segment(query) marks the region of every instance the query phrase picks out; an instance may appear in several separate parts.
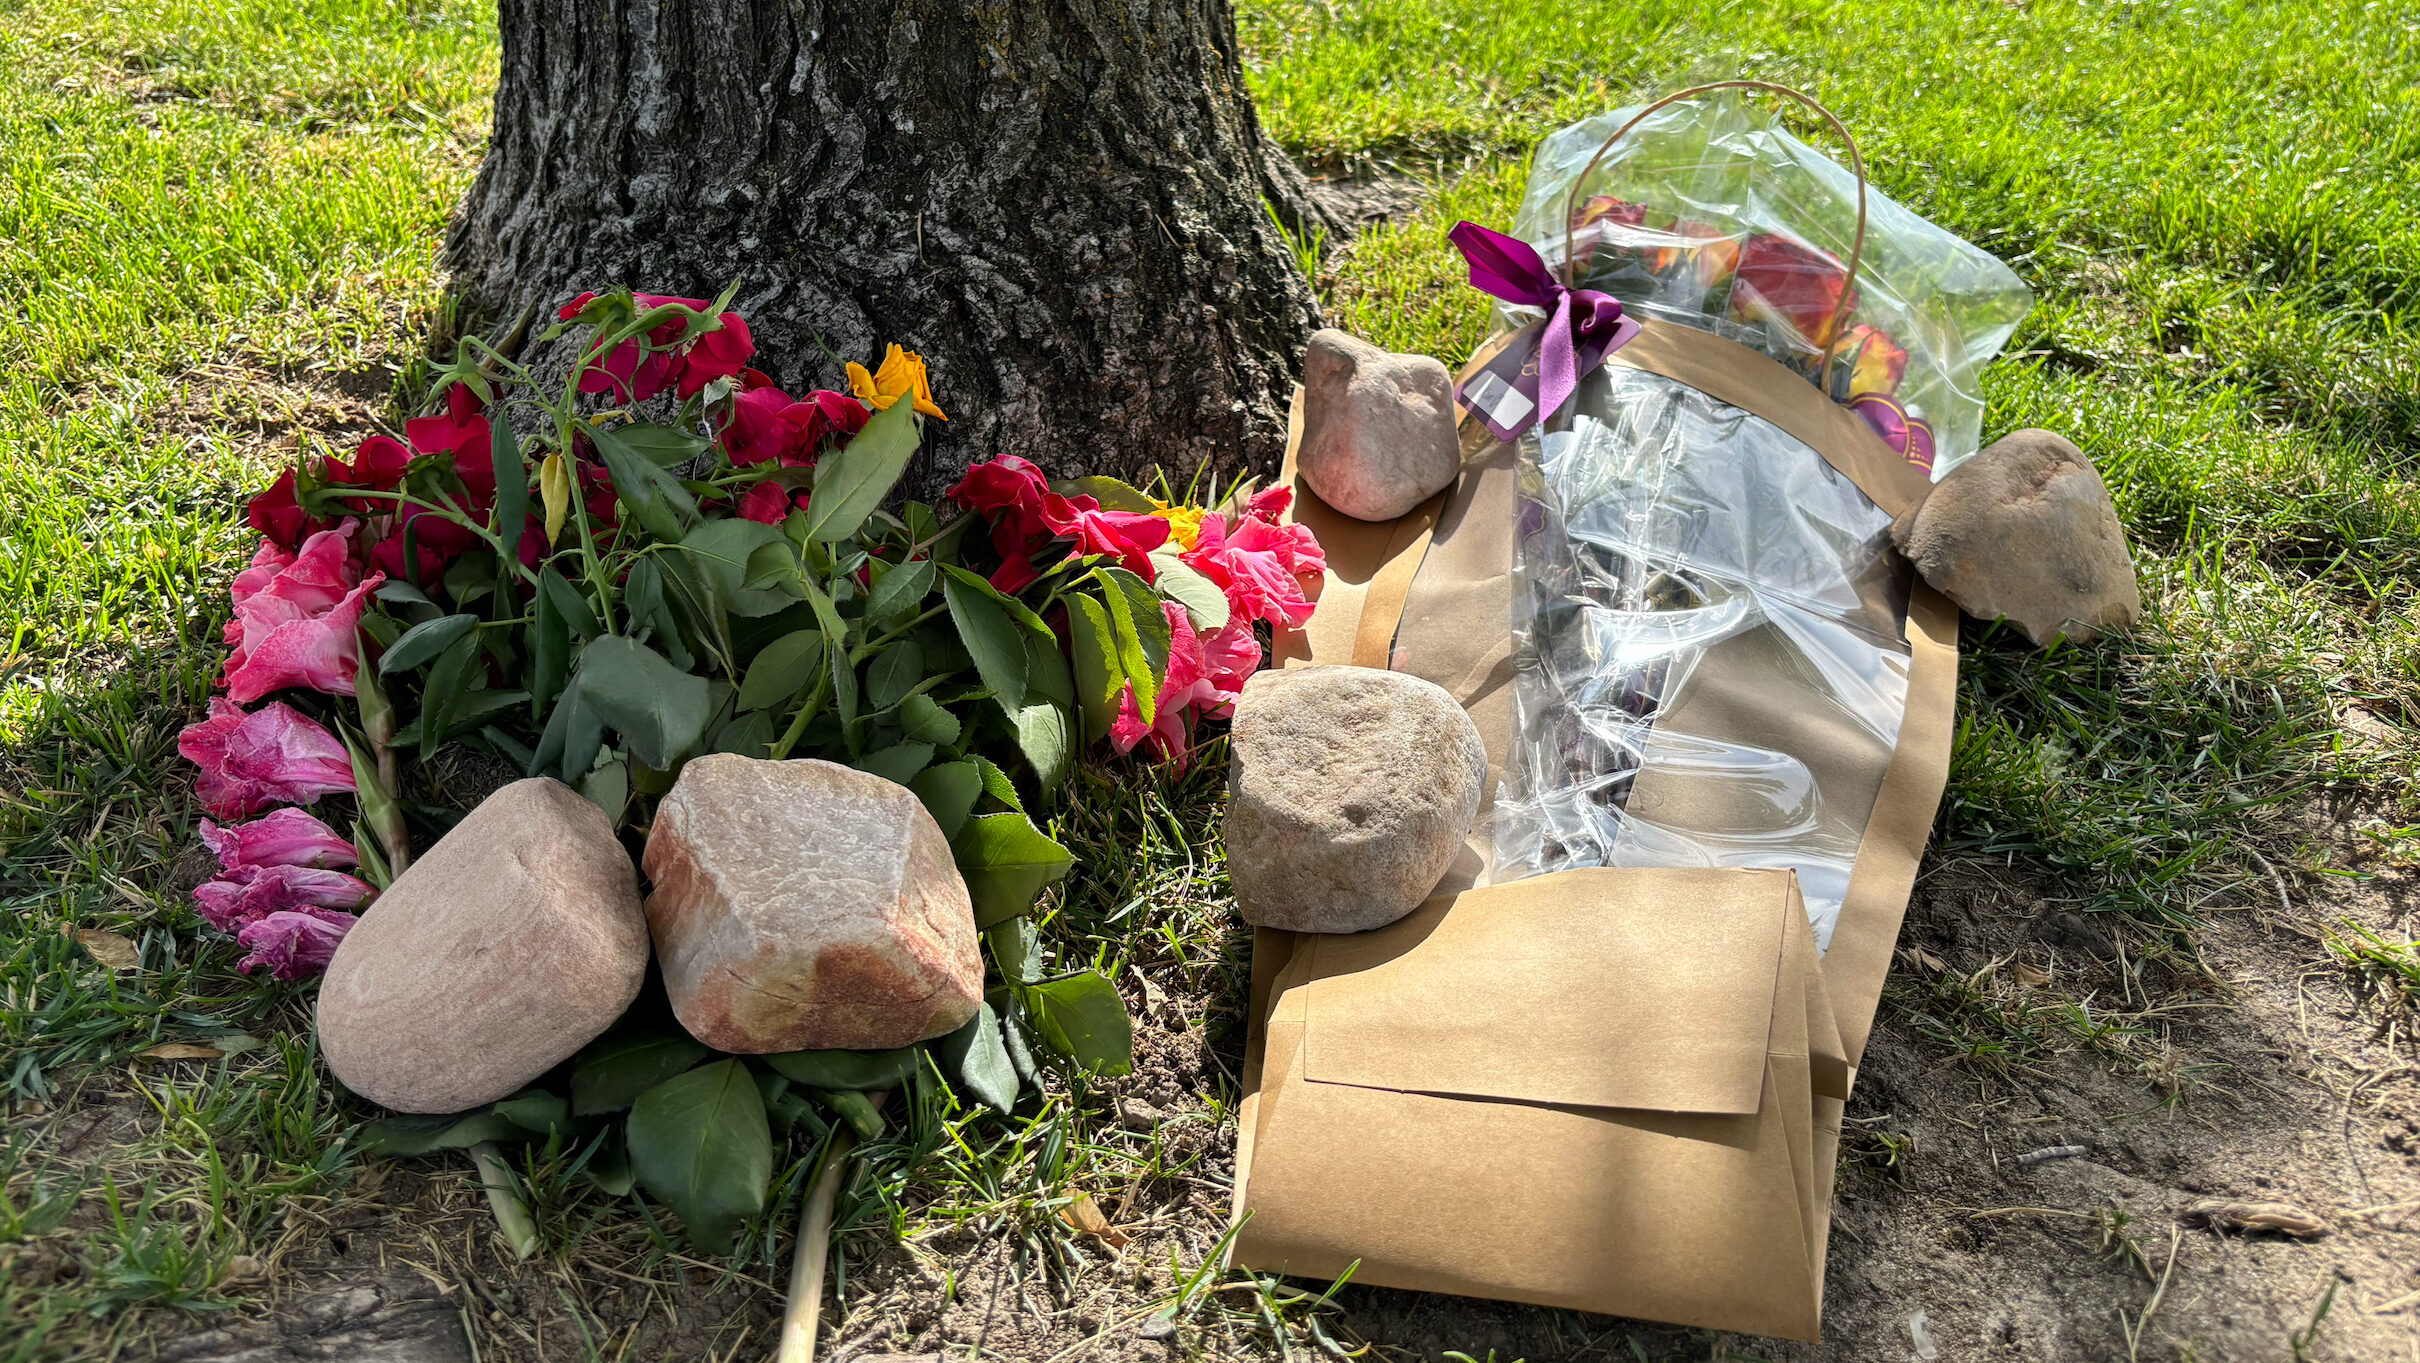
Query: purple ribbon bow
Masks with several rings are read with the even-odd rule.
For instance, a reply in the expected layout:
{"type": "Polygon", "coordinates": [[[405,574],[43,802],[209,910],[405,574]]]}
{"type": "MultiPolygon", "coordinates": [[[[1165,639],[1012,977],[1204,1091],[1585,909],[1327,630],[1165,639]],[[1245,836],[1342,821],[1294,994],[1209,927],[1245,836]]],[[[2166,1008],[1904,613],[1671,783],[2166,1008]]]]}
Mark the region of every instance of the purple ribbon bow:
{"type": "Polygon", "coordinates": [[[1510,303],[1541,309],[1549,315],[1526,346],[1520,340],[1463,385],[1456,395],[1465,407],[1479,415],[1499,440],[1511,441],[1532,424],[1552,416],[1570,399],[1580,379],[1641,330],[1638,321],[1625,317],[1619,300],[1599,291],[1567,288],[1528,243],[1463,220],[1448,235],[1468,261],[1470,285],[1510,303]]]}

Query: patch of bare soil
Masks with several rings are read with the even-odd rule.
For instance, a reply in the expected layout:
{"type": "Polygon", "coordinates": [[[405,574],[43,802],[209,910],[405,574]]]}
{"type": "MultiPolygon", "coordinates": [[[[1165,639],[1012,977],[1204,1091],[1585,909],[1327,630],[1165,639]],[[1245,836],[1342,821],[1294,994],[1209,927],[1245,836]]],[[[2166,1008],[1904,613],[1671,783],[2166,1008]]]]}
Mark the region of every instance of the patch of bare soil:
{"type": "MultiPolygon", "coordinates": [[[[899,1237],[880,1225],[847,1236],[821,1356],[1144,1360],[1318,1356],[1325,1343],[1382,1358],[1852,1360],[2420,1360],[2420,1118],[2410,1024],[2329,958],[2320,933],[2351,919],[2403,940],[2420,926],[2420,878],[2401,871],[2313,886],[2259,885],[2234,909],[2208,903],[2197,952],[2085,916],[2006,867],[1952,860],[1929,866],[1904,932],[1902,959],[1847,1117],[1822,1344],[1794,1344],[1498,1303],[1347,1285],[1322,1309],[1242,1278],[1197,1273],[1221,1248],[1232,1168],[1241,1002],[1228,985],[1193,993],[1170,971],[1141,999],[1138,1073],[1097,1095],[1096,1170],[1088,1189],[1112,1230],[1102,1237],[992,1213],[899,1237]],[[2332,1230],[2314,1241],[2189,1227],[2178,1214],[2207,1198],[2294,1204],[2332,1230]],[[1172,1322],[1161,1308],[1182,1292],[1188,1305],[1172,1322]]],[[[388,1165],[323,1209],[299,1208],[246,1316],[180,1345],[158,1337],[125,1355],[198,1363],[351,1356],[452,1363],[471,1342],[479,1360],[762,1358],[778,1336],[780,1285],[761,1267],[739,1275],[680,1258],[643,1265],[627,1231],[603,1233],[554,1258],[518,1265],[501,1246],[467,1167],[388,1165]],[[325,1341],[375,1341],[355,1354],[325,1341]]],[[[1222,943],[1232,968],[1248,940],[1238,931],[1222,943]]]]}

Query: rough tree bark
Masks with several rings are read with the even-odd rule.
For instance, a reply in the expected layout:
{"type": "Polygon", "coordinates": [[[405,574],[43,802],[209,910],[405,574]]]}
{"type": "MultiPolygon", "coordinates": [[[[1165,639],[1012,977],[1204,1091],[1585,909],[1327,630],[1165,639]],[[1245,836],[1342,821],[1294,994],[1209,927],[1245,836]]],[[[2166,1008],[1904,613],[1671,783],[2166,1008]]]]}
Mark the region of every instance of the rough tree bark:
{"type": "Polygon", "coordinates": [[[910,494],[930,497],[965,463],[997,451],[1017,452],[1058,471],[1136,474],[1157,463],[1180,481],[1198,465],[1270,467],[1281,448],[1285,398],[1318,307],[1263,198],[1298,223],[1317,218],[1299,174],[1262,134],[1245,87],[1227,0],[900,0],[871,8],[813,0],[501,0],[502,64],[490,151],[448,244],[457,284],[491,317],[511,318],[588,288],[624,283],[647,291],[712,296],[733,279],[769,372],[792,391],[839,383],[841,358],[871,362],[889,340],[924,352],[950,422],[909,475],[910,494]]]}

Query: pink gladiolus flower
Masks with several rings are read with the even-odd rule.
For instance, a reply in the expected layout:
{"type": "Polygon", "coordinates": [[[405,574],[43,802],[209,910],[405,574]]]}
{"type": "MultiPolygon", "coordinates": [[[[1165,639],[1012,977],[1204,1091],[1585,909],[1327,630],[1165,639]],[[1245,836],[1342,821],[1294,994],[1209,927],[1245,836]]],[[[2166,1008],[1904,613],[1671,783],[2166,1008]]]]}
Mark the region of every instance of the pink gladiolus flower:
{"type": "Polygon", "coordinates": [[[205,818],[199,822],[199,835],[228,872],[244,866],[288,866],[327,869],[355,866],[358,859],[354,844],[338,835],[323,822],[300,808],[281,808],[250,822],[224,828],[205,818]]]}
{"type": "Polygon", "coordinates": [[[237,963],[240,970],[267,967],[275,979],[288,981],[324,972],[342,938],[358,920],[352,914],[319,908],[273,913],[237,932],[237,940],[249,953],[237,963]]]}
{"type": "Polygon", "coordinates": [[[324,729],[281,701],[248,714],[230,700],[212,699],[208,718],[184,729],[177,740],[180,754],[201,768],[196,791],[208,813],[220,819],[242,818],[276,803],[308,804],[325,794],[356,789],[350,759],[344,747],[324,729]]]}
{"type": "Polygon", "coordinates": [[[225,678],[231,701],[246,705],[276,690],[299,686],[339,695],[353,695],[359,663],[358,625],[370,593],[385,580],[381,573],[362,579],[350,556],[350,521],[344,529],[315,533],[290,560],[267,544],[233,586],[234,614],[223,635],[232,647],[225,678]]]}
{"type": "Polygon", "coordinates": [[[202,916],[220,931],[234,934],[269,914],[308,907],[353,911],[375,895],[374,888],[344,872],[287,865],[265,866],[237,866],[222,873],[220,877],[195,888],[194,897],[202,916]]]}

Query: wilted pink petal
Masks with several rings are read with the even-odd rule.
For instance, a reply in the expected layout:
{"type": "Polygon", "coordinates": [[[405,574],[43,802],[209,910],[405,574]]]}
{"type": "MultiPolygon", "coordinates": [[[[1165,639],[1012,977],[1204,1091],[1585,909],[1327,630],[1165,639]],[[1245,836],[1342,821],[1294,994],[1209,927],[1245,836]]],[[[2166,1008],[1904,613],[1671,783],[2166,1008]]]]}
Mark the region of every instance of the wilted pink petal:
{"type": "Polygon", "coordinates": [[[311,536],[291,560],[269,572],[271,546],[266,546],[235,586],[235,616],[225,634],[233,649],[225,672],[230,699],[243,705],[282,688],[299,686],[339,695],[353,695],[359,663],[358,624],[371,592],[385,579],[377,573],[363,580],[351,557],[351,524],[311,536]]]}
{"type": "Polygon", "coordinates": [[[281,547],[272,540],[264,539],[258,548],[248,568],[235,577],[231,591],[234,602],[239,606],[249,597],[268,586],[277,576],[295,563],[297,554],[281,547]]]}
{"type": "Polygon", "coordinates": [[[212,926],[223,932],[235,933],[268,915],[307,907],[337,910],[354,910],[376,894],[371,885],[343,872],[277,864],[273,866],[238,866],[224,871],[219,878],[196,887],[194,895],[198,909],[212,926]]]}
{"type": "Polygon", "coordinates": [[[236,940],[250,952],[237,963],[242,971],[266,966],[276,980],[294,980],[324,971],[342,939],[357,920],[353,914],[328,910],[310,909],[273,913],[239,931],[236,940]]]}
{"type": "Polygon", "coordinates": [[[275,804],[307,804],[325,794],[355,789],[350,759],[342,745],[324,729],[281,701],[248,714],[227,699],[213,698],[208,717],[180,732],[179,753],[201,769],[195,789],[207,812],[220,819],[242,818],[275,804]]]}
{"type": "Polygon", "coordinates": [[[358,858],[353,842],[337,835],[324,822],[300,808],[282,808],[247,823],[223,829],[206,818],[200,821],[199,835],[218,857],[222,868],[277,865],[323,868],[356,866],[358,858]]]}
{"type": "Polygon", "coordinates": [[[1234,613],[1224,627],[1200,639],[1205,669],[1216,700],[1201,711],[1202,717],[1221,719],[1231,717],[1234,703],[1246,682],[1262,662],[1262,650],[1249,618],[1234,613]]]}
{"type": "Polygon", "coordinates": [[[1110,737],[1114,749],[1121,754],[1130,753],[1139,745],[1148,742],[1154,756],[1162,761],[1173,761],[1183,771],[1187,754],[1188,735],[1180,708],[1162,706],[1157,712],[1153,724],[1145,725],[1141,718],[1133,687],[1130,682],[1121,695],[1118,715],[1112,724],[1110,737]]]}

